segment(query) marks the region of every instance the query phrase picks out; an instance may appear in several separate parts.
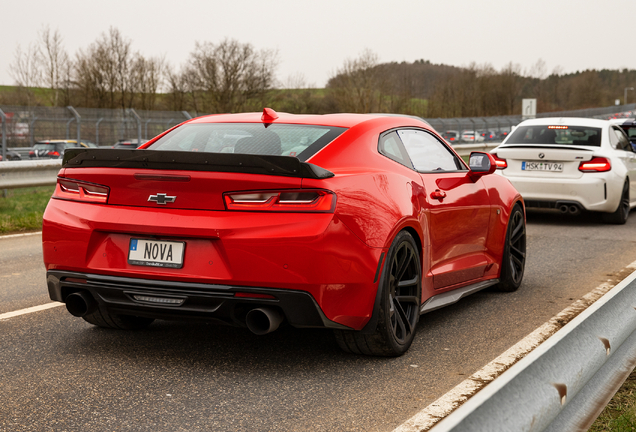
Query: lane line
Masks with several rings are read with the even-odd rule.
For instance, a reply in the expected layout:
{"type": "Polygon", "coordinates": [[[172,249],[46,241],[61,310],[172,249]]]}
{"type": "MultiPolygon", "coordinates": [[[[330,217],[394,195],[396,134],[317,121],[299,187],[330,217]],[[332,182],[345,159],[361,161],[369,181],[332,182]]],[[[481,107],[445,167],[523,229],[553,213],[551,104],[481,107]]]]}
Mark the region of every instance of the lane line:
{"type": "Polygon", "coordinates": [[[64,303],[58,302],[53,302],[41,305],[27,308],[6,313],[0,314],[0,321],[19,316],[23,315],[37,312],[65,305],[64,303]]]}
{"type": "MultiPolygon", "coordinates": [[[[427,431],[500,375],[509,368],[528,354],[619,283],[611,280],[602,284],[560,312],[509,349],[435,401],[417,413],[405,422],[396,428],[393,432],[420,432],[427,431]]],[[[619,272],[636,270],[636,260],[619,272]]]]}
{"type": "Polygon", "coordinates": [[[14,238],[19,237],[30,236],[35,235],[39,235],[43,233],[40,230],[39,232],[35,232],[16,234],[0,236],[0,239],[14,238]]]}

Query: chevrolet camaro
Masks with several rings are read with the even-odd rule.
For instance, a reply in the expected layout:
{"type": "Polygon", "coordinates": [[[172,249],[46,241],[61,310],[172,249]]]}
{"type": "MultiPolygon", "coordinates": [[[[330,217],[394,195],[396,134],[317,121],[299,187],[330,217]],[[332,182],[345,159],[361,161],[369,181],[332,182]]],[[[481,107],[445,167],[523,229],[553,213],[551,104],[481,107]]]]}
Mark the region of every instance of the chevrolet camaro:
{"type": "Polygon", "coordinates": [[[506,178],[493,174],[497,166],[492,155],[473,151],[467,164],[426,122],[414,117],[364,114],[300,115],[282,114],[267,108],[261,113],[211,115],[190,120],[169,130],[136,149],[67,149],[55,190],[43,217],[43,248],[49,294],[53,300],[65,303],[69,312],[98,327],[140,330],[156,319],[208,320],[246,328],[257,334],[266,334],[285,324],[300,328],[331,328],[341,349],[358,354],[393,356],[404,354],[412,343],[420,315],[458,301],[461,297],[489,287],[502,291],[514,291],[521,285],[526,257],[525,210],[521,196],[506,178]]]}

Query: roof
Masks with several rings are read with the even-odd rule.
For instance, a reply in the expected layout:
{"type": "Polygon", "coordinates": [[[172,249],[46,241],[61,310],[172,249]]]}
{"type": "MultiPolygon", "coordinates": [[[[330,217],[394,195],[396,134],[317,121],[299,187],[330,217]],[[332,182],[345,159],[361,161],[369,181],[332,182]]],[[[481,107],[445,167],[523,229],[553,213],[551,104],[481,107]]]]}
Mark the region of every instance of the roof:
{"type": "MultiPolygon", "coordinates": [[[[315,115],[311,114],[305,115],[300,115],[285,113],[275,113],[279,116],[270,123],[293,124],[304,124],[339,127],[349,128],[368,121],[378,119],[403,119],[405,124],[422,124],[429,126],[422,118],[407,115],[385,114],[333,114],[315,115]]],[[[229,114],[220,114],[198,117],[187,123],[197,123],[220,122],[237,123],[241,122],[250,123],[260,123],[264,121],[262,119],[263,113],[259,112],[251,113],[229,114]]]]}

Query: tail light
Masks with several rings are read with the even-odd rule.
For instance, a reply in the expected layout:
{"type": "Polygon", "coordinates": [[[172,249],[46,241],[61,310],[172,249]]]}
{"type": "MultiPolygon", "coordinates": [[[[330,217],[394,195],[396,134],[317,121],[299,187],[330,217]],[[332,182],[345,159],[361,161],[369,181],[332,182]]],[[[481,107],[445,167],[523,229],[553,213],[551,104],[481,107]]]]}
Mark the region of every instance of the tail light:
{"type": "Polygon", "coordinates": [[[105,186],[82,182],[58,177],[55,191],[52,198],[84,202],[101,203],[108,203],[109,188],[105,186]]]}
{"type": "Polygon", "coordinates": [[[48,154],[49,156],[53,156],[57,157],[60,156],[59,152],[55,151],[49,151],[48,154]]]}
{"type": "Polygon", "coordinates": [[[30,152],[29,150],[29,156],[35,156],[35,151],[31,150],[30,152]]]}
{"type": "Polygon", "coordinates": [[[251,211],[288,212],[313,212],[332,213],[335,211],[336,199],[336,195],[332,192],[324,190],[310,190],[300,189],[298,190],[266,191],[253,191],[231,192],[223,194],[226,207],[228,210],[251,211]]]}
{"type": "Polygon", "coordinates": [[[500,158],[495,154],[491,154],[494,158],[496,163],[497,169],[503,169],[507,168],[507,163],[506,159],[500,158]]]}
{"type": "Polygon", "coordinates": [[[610,161],[606,158],[598,157],[594,157],[589,161],[585,161],[581,162],[578,169],[583,172],[605,172],[611,170],[611,165],[610,161]]]}

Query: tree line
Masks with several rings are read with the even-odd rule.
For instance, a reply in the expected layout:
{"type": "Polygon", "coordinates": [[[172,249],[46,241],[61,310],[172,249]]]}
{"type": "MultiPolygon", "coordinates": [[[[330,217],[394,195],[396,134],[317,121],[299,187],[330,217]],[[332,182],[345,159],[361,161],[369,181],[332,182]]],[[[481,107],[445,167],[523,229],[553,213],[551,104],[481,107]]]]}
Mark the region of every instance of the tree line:
{"type": "MultiPolygon", "coordinates": [[[[276,79],[278,56],[276,51],[256,48],[229,38],[218,42],[197,42],[184,64],[177,67],[168,63],[164,57],[147,57],[132,49],[132,42],[116,28],[111,28],[86,47],[71,55],[66,51],[59,31],[44,27],[38,32],[37,39],[25,48],[17,47],[9,70],[16,84],[15,90],[0,92],[0,104],[66,106],[94,108],[191,111],[196,114],[250,111],[259,111],[265,106],[291,113],[372,112],[392,112],[431,118],[520,115],[522,98],[537,98],[538,113],[613,105],[615,100],[623,97],[623,90],[636,85],[636,70],[590,70],[566,74],[558,68],[548,73],[542,59],[525,71],[519,64],[509,63],[498,70],[489,64],[471,64],[463,68],[424,61],[382,63],[373,51],[367,49],[356,58],[346,60],[330,77],[324,89],[309,88],[302,75],[290,78],[285,85],[276,79]]],[[[632,100],[636,100],[636,93],[631,92],[632,100]]]]}

